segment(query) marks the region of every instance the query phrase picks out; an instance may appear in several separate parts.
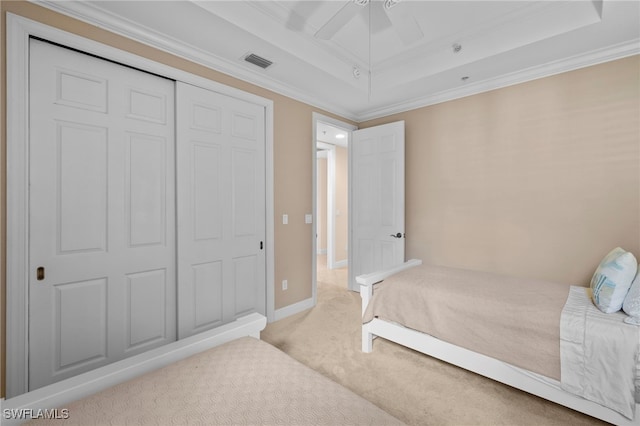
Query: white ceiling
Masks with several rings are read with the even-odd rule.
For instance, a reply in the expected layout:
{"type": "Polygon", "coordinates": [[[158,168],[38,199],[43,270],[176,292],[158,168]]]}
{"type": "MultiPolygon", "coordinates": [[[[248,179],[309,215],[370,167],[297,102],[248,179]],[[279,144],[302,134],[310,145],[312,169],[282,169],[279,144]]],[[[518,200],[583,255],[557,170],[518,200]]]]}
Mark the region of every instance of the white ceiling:
{"type": "Polygon", "coordinates": [[[386,10],[383,0],[371,0],[367,6],[357,6],[352,0],[332,1],[187,1],[48,1],[38,3],[248,81],[356,121],[361,121],[627,56],[640,53],[640,2],[612,0],[534,1],[461,1],[403,0],[386,10]],[[254,53],[275,63],[265,70],[243,60],[248,53],[254,53]],[[354,68],[359,69],[359,77],[354,77],[354,68]]]}
{"type": "Polygon", "coordinates": [[[316,122],[316,141],[338,146],[347,147],[349,140],[349,136],[350,132],[346,129],[342,129],[320,121],[316,122]]]}

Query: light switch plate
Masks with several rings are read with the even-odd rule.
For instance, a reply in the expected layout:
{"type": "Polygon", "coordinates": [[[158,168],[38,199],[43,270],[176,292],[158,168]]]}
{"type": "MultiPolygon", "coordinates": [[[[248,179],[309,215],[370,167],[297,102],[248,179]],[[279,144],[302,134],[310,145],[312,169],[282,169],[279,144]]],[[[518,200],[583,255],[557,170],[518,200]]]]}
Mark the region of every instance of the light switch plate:
{"type": "Polygon", "coordinates": [[[312,222],[312,214],[305,214],[305,223],[307,224],[311,224],[312,222]]]}
{"type": "Polygon", "coordinates": [[[282,217],[282,221],[283,225],[287,225],[288,223],[288,214],[283,214],[282,217]]]}

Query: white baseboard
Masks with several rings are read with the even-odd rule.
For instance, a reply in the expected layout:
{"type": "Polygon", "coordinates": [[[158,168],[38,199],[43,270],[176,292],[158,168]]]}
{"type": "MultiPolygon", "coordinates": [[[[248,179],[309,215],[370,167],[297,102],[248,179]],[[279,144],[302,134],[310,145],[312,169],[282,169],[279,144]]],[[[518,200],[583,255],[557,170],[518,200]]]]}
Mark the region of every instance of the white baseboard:
{"type": "Polygon", "coordinates": [[[309,298],[304,300],[277,310],[275,311],[274,322],[280,320],[308,309],[314,308],[315,304],[313,298],[309,298]]]}
{"type": "Polygon", "coordinates": [[[345,259],[345,260],[336,261],[333,265],[333,269],[336,269],[346,267],[348,266],[348,260],[345,259]]]}

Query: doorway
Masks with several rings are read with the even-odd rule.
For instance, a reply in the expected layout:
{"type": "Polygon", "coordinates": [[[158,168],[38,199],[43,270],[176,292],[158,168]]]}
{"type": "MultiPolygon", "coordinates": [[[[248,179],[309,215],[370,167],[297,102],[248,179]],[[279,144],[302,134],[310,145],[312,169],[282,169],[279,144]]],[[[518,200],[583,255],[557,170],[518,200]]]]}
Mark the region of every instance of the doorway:
{"type": "Polygon", "coordinates": [[[349,239],[349,183],[348,156],[351,133],[357,127],[314,113],[313,166],[313,193],[315,224],[313,231],[313,296],[315,301],[318,282],[330,281],[347,289],[347,278],[349,239]]]}

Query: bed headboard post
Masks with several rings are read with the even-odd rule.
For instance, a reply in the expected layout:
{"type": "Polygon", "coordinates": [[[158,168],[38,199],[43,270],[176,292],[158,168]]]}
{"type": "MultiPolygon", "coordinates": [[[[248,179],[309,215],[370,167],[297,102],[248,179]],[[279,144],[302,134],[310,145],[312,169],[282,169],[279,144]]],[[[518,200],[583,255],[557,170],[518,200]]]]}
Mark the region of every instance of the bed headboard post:
{"type": "Polygon", "coordinates": [[[422,261],[418,259],[411,259],[399,265],[383,270],[356,276],[356,281],[360,286],[360,292],[362,300],[362,313],[363,315],[373,294],[373,285],[392,275],[405,270],[422,264],[422,261]]]}
{"type": "Polygon", "coordinates": [[[360,293],[362,300],[362,310],[361,314],[364,315],[366,309],[373,295],[373,284],[365,285],[367,284],[360,284],[360,293]]]}

